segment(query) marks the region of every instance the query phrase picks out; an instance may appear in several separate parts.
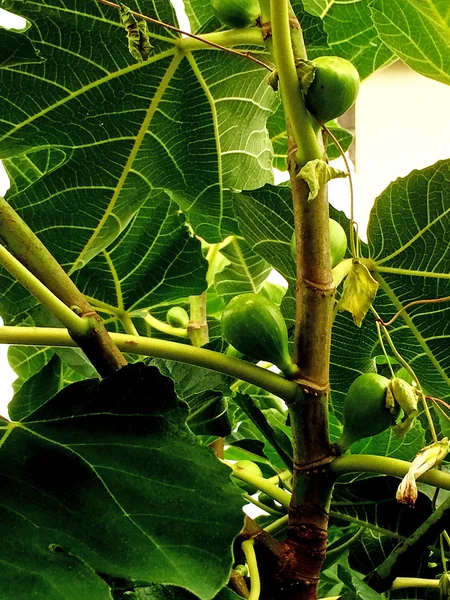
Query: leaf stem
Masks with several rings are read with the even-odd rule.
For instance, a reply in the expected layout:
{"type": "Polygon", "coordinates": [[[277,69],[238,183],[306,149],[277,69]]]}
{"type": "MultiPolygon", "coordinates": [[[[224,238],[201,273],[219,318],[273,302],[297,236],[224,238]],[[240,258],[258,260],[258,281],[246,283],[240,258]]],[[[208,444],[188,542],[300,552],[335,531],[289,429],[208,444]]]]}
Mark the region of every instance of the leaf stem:
{"type": "Polygon", "coordinates": [[[242,495],[246,500],[269,514],[276,515],[281,515],[280,511],[268,506],[254,498],[250,495],[250,494],[246,493],[242,495]]]}
{"type": "MultiPolygon", "coordinates": [[[[298,391],[298,385],[272,372],[247,362],[210,350],[176,342],[154,339],[141,336],[139,337],[126,334],[110,333],[111,338],[123,352],[173,360],[206,368],[246,381],[274,394],[288,403],[292,402],[298,391]]],[[[76,343],[64,329],[54,328],[14,327],[0,327],[0,343],[45,346],[77,347],[76,343]]]]}
{"type": "Polygon", "coordinates": [[[120,317],[120,320],[126,332],[127,333],[132,335],[139,336],[139,334],[128,312],[124,312],[120,317]]]}
{"type": "Polygon", "coordinates": [[[391,358],[387,353],[382,334],[381,330],[381,326],[380,322],[376,319],[376,324],[379,342],[382,349],[384,355],[388,363],[389,368],[391,373],[391,377],[394,378],[395,376],[391,362],[391,358]]]}
{"type": "Polygon", "coordinates": [[[72,333],[81,336],[86,335],[89,330],[91,325],[88,318],[78,316],[72,309],[65,304],[52,292],[2,245],[0,245],[0,264],[22,285],[36,298],[72,333]]]}
{"type": "Polygon", "coordinates": [[[250,539],[243,542],[241,546],[245,556],[249,572],[250,582],[250,593],[247,600],[259,600],[261,588],[259,573],[254,546],[254,540],[250,539]]]}
{"type": "MultiPolygon", "coordinates": [[[[336,476],[352,473],[364,472],[369,473],[375,473],[394,476],[394,477],[403,478],[409,470],[411,463],[403,460],[380,456],[366,455],[361,454],[359,455],[345,455],[335,458],[330,465],[330,469],[336,476]]],[[[450,474],[434,468],[421,476],[418,481],[450,491],[450,474]]]]}
{"type": "MultiPolygon", "coordinates": [[[[450,379],[430,347],[429,346],[428,342],[420,331],[410,315],[406,312],[402,312],[401,316],[404,321],[415,338],[422,348],[424,353],[444,381],[450,384],[450,379]]],[[[380,285],[381,288],[397,310],[402,309],[402,304],[392,289],[380,274],[380,273],[376,271],[371,273],[372,275],[380,285]]]]}
{"type": "Polygon", "coordinates": [[[188,336],[193,346],[201,347],[209,342],[209,336],[207,319],[206,314],[206,291],[199,295],[190,297],[190,318],[187,330],[188,336]]]}
{"type": "Polygon", "coordinates": [[[280,488],[275,484],[264,478],[242,467],[237,466],[234,464],[227,461],[221,461],[233,470],[233,476],[255,487],[255,491],[259,490],[267,494],[281,504],[284,508],[288,509],[291,497],[291,494],[280,488]]]}
{"type": "Polygon", "coordinates": [[[438,441],[435,427],[427,402],[419,380],[411,366],[409,364],[401,355],[398,351],[388,331],[386,326],[383,325],[377,312],[371,305],[371,310],[377,320],[377,328],[381,327],[391,349],[398,362],[406,369],[413,379],[416,384],[417,388],[421,393],[422,405],[423,405],[429,428],[434,442],[438,441]]]}
{"type": "Polygon", "coordinates": [[[265,532],[270,534],[273,535],[287,528],[288,524],[288,515],[283,515],[285,516],[281,517],[264,528],[265,532]]]}
{"type": "Polygon", "coordinates": [[[348,176],[350,193],[350,245],[352,254],[352,258],[359,258],[360,253],[359,242],[359,237],[357,234],[357,229],[355,232],[355,227],[357,227],[354,216],[354,191],[352,175],[347,157],[337,137],[327,128],[325,124],[321,123],[321,126],[337,147],[344,162],[348,176]]]}
{"type": "Polygon", "coordinates": [[[161,321],[149,313],[147,313],[145,317],[145,322],[151,327],[163,333],[177,337],[184,338],[188,338],[188,334],[187,329],[184,328],[174,327],[167,323],[161,321]]]}
{"type": "Polygon", "coordinates": [[[402,589],[410,587],[427,588],[439,588],[439,580],[421,578],[409,577],[397,577],[393,582],[391,586],[390,590],[395,590],[402,589]]]}
{"type": "Polygon", "coordinates": [[[351,546],[351,544],[361,537],[367,527],[361,525],[354,535],[340,545],[327,550],[327,557],[328,557],[334,554],[339,553],[351,546]]]}
{"type": "Polygon", "coordinates": [[[439,279],[450,279],[450,273],[435,273],[427,271],[413,270],[394,267],[385,267],[381,265],[377,264],[376,267],[376,271],[380,273],[388,273],[401,275],[423,277],[439,279]]]}
{"type": "MultiPolygon", "coordinates": [[[[260,27],[247,27],[249,28],[235,29],[203,34],[191,34],[189,37],[179,38],[176,43],[177,47],[184,52],[189,52],[201,49],[209,48],[213,47],[221,50],[227,50],[231,46],[235,46],[239,45],[244,46],[265,46],[260,27]]],[[[237,52],[238,54],[246,56],[245,53],[237,52]]],[[[268,64],[264,64],[265,68],[270,68],[268,64]]]]}

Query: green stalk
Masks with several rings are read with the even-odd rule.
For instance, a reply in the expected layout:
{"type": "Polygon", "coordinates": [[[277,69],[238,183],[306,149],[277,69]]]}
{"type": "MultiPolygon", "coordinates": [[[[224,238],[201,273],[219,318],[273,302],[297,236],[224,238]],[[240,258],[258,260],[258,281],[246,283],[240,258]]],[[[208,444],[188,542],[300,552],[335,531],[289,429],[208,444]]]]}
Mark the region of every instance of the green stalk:
{"type": "Polygon", "coordinates": [[[193,346],[201,347],[209,342],[209,336],[206,312],[206,292],[204,292],[198,296],[190,296],[190,318],[187,330],[188,336],[193,346]]]}
{"type": "Polygon", "coordinates": [[[184,338],[188,338],[188,334],[187,329],[172,326],[168,323],[163,322],[158,319],[154,317],[148,312],[145,317],[145,322],[151,327],[163,333],[177,337],[184,338]]]}
{"type": "Polygon", "coordinates": [[[274,535],[286,529],[288,525],[288,515],[283,515],[285,516],[281,517],[264,528],[264,531],[269,534],[274,535]]]}
{"type": "Polygon", "coordinates": [[[139,334],[128,312],[124,312],[119,317],[122,324],[126,332],[127,333],[133,335],[138,336],[139,334]]]}
{"type": "Polygon", "coordinates": [[[269,495],[282,505],[283,507],[288,508],[291,497],[291,495],[266,479],[244,468],[236,466],[230,462],[222,461],[233,470],[233,476],[255,487],[255,491],[259,490],[269,495]]]}
{"type": "MultiPolygon", "coordinates": [[[[111,333],[111,338],[123,352],[172,360],[207,368],[246,381],[274,394],[281,398],[289,404],[298,392],[298,385],[272,372],[247,362],[214,351],[175,342],[117,333],[111,333]]],[[[57,328],[13,327],[0,327],[0,343],[19,345],[77,347],[76,342],[71,338],[66,330],[57,328]]]]}
{"type": "Polygon", "coordinates": [[[0,239],[21,264],[29,271],[47,288],[68,307],[77,307],[78,314],[88,316],[95,321],[95,327],[91,327],[81,335],[73,332],[74,337],[100,375],[104,376],[124,366],[127,362],[124,357],[112,341],[101,321],[84,296],[78,289],[64,270],[39,239],[10,205],[0,196],[0,239]]]}
{"type": "Polygon", "coordinates": [[[403,589],[410,587],[427,588],[439,588],[440,582],[439,580],[411,577],[397,577],[393,582],[390,590],[394,590],[403,589]]]}
{"type": "Polygon", "coordinates": [[[376,271],[380,273],[385,273],[403,275],[409,276],[413,277],[414,276],[422,278],[424,277],[428,278],[441,279],[450,279],[450,273],[439,273],[428,271],[413,270],[394,267],[384,267],[380,265],[376,265],[376,271]]]}
{"type": "Polygon", "coordinates": [[[271,19],[270,13],[271,9],[270,7],[271,3],[270,0],[259,0],[260,7],[261,11],[261,21],[264,31],[264,27],[268,25],[265,24],[270,24],[270,17],[271,19]]]}
{"type": "Polygon", "coordinates": [[[275,515],[279,516],[281,514],[279,510],[274,509],[257,500],[247,493],[243,494],[243,496],[247,502],[251,503],[269,514],[275,515]]]}
{"type": "Polygon", "coordinates": [[[249,28],[235,29],[198,35],[194,38],[187,37],[183,38],[178,38],[175,43],[178,48],[184,52],[189,52],[201,49],[211,49],[212,44],[226,48],[237,46],[264,46],[264,42],[262,38],[260,27],[247,27],[249,28]]]}
{"type": "MultiPolygon", "coordinates": [[[[409,470],[411,463],[403,460],[387,457],[367,455],[345,455],[335,458],[330,465],[330,470],[337,476],[349,473],[375,473],[403,478],[409,470]]],[[[421,476],[418,481],[443,489],[450,490],[450,474],[434,468],[421,476]]]]}
{"type": "Polygon", "coordinates": [[[327,550],[327,557],[334,555],[332,554],[340,553],[347,548],[349,548],[364,532],[366,528],[365,526],[361,526],[352,537],[351,537],[345,542],[336,547],[327,550]]]}
{"type": "MultiPolygon", "coordinates": [[[[322,152],[313,125],[313,119],[306,109],[298,79],[291,40],[290,21],[291,8],[288,0],[271,0],[272,50],[279,78],[279,83],[286,119],[289,124],[297,148],[296,152],[297,164],[300,168],[313,159],[322,158],[322,152]]],[[[306,55],[298,57],[306,60],[306,55]]]]}
{"type": "Polygon", "coordinates": [[[91,326],[90,320],[79,316],[70,308],[61,301],[7,250],[4,246],[0,245],[0,264],[22,285],[36,298],[74,335],[83,336],[87,334],[91,326]]]}
{"type": "Polygon", "coordinates": [[[255,550],[254,549],[254,540],[250,539],[243,542],[241,546],[245,556],[249,572],[250,582],[250,593],[247,600],[259,600],[261,589],[260,579],[255,550]]]}

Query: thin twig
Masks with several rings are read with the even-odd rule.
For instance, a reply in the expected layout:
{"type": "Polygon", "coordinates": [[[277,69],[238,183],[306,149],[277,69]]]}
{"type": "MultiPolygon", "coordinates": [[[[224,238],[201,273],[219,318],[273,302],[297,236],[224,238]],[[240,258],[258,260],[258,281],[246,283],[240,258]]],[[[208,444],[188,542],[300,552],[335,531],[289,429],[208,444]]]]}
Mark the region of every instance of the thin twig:
{"type": "Polygon", "coordinates": [[[383,332],[395,357],[398,361],[409,373],[416,384],[417,390],[420,392],[422,403],[427,420],[433,440],[437,442],[438,440],[435,428],[428,405],[419,380],[413,369],[405,359],[401,355],[397,349],[386,327],[382,324],[381,319],[376,310],[371,306],[371,311],[378,322],[383,328],[383,332]]]}
{"type": "Polygon", "coordinates": [[[438,303],[450,301],[450,296],[445,297],[430,299],[426,299],[413,301],[403,306],[388,322],[384,322],[380,317],[379,322],[385,327],[387,327],[393,324],[393,323],[401,314],[403,312],[409,308],[416,305],[434,303],[438,303]]]}
{"type": "MultiPolygon", "coordinates": [[[[136,17],[138,17],[147,21],[183,35],[190,37],[215,48],[250,60],[272,72],[272,68],[271,66],[256,58],[248,52],[241,52],[221,45],[206,39],[203,37],[180,29],[174,26],[145,15],[136,11],[131,10],[131,13],[136,17]]],[[[97,0],[98,2],[117,9],[121,9],[119,5],[109,0],[97,0]]]]}
{"type": "Polygon", "coordinates": [[[427,395],[425,395],[425,398],[431,401],[436,404],[436,403],[440,403],[450,410],[450,404],[449,404],[440,398],[435,397],[427,395]]]}
{"type": "Polygon", "coordinates": [[[354,234],[358,234],[358,226],[354,218],[354,190],[352,176],[348,160],[342,147],[334,134],[328,129],[324,123],[318,121],[322,128],[331,138],[334,143],[337,147],[343,160],[349,177],[350,197],[350,222],[351,227],[350,232],[350,244],[353,258],[359,258],[359,236],[354,234]]]}

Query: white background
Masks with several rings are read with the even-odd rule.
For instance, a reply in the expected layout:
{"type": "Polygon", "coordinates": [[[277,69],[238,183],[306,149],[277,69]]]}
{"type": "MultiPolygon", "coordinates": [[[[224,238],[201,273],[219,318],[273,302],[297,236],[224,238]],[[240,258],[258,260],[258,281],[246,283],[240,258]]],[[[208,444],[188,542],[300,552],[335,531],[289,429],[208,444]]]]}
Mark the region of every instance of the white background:
{"type": "MultiPolygon", "coordinates": [[[[371,206],[376,196],[395,178],[406,175],[414,168],[423,168],[441,159],[450,158],[450,120],[447,115],[450,104],[450,87],[422,77],[401,64],[397,64],[376,73],[363,82],[356,107],[356,168],[355,185],[357,193],[355,212],[362,233],[365,229],[371,206]]],[[[0,413],[6,415],[6,406],[12,394],[11,382],[14,376],[6,360],[6,348],[0,345],[0,413]]],[[[349,201],[347,180],[335,180],[330,191],[330,201],[337,207],[348,213],[349,201]]],[[[0,9],[0,26],[20,29],[25,21],[0,9]]],[[[0,169],[0,195],[4,195],[9,184],[4,170],[0,169]]],[[[179,15],[181,26],[186,29],[188,25],[183,15],[179,15]]]]}

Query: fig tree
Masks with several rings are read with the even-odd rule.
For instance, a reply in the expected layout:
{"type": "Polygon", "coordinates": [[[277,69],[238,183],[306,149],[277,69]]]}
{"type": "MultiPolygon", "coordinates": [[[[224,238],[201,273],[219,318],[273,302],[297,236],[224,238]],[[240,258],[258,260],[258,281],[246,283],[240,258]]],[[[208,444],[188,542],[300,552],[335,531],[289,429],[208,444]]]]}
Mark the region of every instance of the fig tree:
{"type": "MultiPolygon", "coordinates": [[[[341,262],[345,255],[347,247],[347,237],[344,229],[338,222],[330,218],[329,221],[330,248],[331,262],[332,269],[341,262]]],[[[296,261],[296,244],[295,231],[291,239],[291,252],[292,256],[296,261]]]]}
{"type": "Polygon", "coordinates": [[[288,333],[284,319],[279,308],[267,298],[261,295],[252,293],[246,293],[234,297],[228,304],[222,314],[221,324],[224,338],[241,353],[257,360],[263,360],[273,363],[287,376],[295,374],[296,368],[291,359],[288,348],[288,333]]]}
{"type": "Polygon", "coordinates": [[[324,123],[340,116],[346,112],[355,102],[359,91],[360,81],[358,72],[349,60],[334,56],[323,56],[311,61],[315,68],[314,78],[305,95],[305,106],[318,119],[324,123]]]}
{"type": "Polygon", "coordinates": [[[257,20],[260,15],[260,8],[258,0],[212,0],[212,7],[216,17],[221,23],[231,28],[243,28],[256,25],[257,20]]]}
{"type": "Polygon", "coordinates": [[[384,431],[394,424],[400,407],[387,408],[386,403],[386,397],[390,380],[376,373],[366,373],[356,378],[350,386],[344,400],[343,409],[344,428],[343,433],[337,443],[340,448],[346,449],[352,444],[362,438],[374,436],[384,431]]]}

